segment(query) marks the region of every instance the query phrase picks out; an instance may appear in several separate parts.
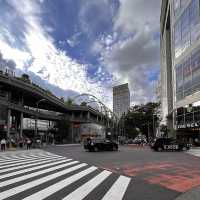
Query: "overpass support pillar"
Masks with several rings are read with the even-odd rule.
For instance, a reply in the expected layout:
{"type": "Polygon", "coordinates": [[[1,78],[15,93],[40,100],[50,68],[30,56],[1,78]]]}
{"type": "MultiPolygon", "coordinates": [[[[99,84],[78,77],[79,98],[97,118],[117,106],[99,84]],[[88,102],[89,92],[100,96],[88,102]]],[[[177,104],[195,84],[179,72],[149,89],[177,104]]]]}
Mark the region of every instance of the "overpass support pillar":
{"type": "Polygon", "coordinates": [[[90,112],[88,112],[87,114],[87,118],[89,121],[90,117],[90,112]]]}
{"type": "Polygon", "coordinates": [[[11,113],[11,109],[8,108],[7,117],[7,138],[10,138],[10,128],[11,124],[10,121],[11,113]]]}
{"type": "Polygon", "coordinates": [[[21,112],[20,119],[20,136],[22,139],[23,133],[23,112],[21,112]]]}

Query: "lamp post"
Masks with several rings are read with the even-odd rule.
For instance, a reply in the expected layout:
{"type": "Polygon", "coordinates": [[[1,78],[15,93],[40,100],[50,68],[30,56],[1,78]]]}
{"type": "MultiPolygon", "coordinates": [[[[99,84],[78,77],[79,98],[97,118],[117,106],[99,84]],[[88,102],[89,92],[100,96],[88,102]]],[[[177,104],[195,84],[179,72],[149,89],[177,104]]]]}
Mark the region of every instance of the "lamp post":
{"type": "Polygon", "coordinates": [[[35,120],[35,136],[37,136],[37,129],[38,115],[39,107],[39,103],[46,101],[46,99],[42,99],[36,102],[36,106],[37,110],[36,109],[37,112],[35,120]]]}

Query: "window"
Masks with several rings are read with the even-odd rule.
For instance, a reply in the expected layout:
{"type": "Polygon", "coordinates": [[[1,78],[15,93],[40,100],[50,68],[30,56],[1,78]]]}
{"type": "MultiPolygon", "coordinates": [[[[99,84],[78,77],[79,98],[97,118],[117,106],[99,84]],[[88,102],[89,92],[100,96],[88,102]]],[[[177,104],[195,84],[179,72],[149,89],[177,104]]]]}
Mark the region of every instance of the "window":
{"type": "Polygon", "coordinates": [[[180,64],[176,66],[176,95],[177,101],[182,99],[183,97],[183,69],[182,64],[180,64]]]}
{"type": "Polygon", "coordinates": [[[174,14],[175,15],[179,15],[177,14],[181,11],[180,10],[181,5],[180,0],[173,0],[174,14]]]}
{"type": "Polygon", "coordinates": [[[194,91],[199,90],[200,90],[200,49],[196,51],[197,52],[192,53],[191,59],[191,63],[192,77],[192,83],[193,89],[194,91]]]}
{"type": "Polygon", "coordinates": [[[192,76],[191,69],[190,58],[186,60],[183,64],[183,74],[184,90],[184,96],[188,96],[188,95],[192,94],[191,85],[192,87],[192,76]]]}
{"type": "Polygon", "coordinates": [[[176,58],[181,55],[181,25],[180,21],[178,21],[175,26],[174,31],[174,41],[175,45],[174,43],[175,49],[175,56],[176,58]]]}
{"type": "Polygon", "coordinates": [[[191,34],[191,43],[193,43],[197,40],[199,39],[200,33],[200,25],[199,8],[199,0],[192,0],[192,1],[189,7],[190,22],[191,34]]]}
{"type": "Polygon", "coordinates": [[[182,51],[185,51],[190,45],[190,27],[189,12],[189,8],[187,8],[184,12],[181,18],[181,33],[182,47],[182,51]]]}

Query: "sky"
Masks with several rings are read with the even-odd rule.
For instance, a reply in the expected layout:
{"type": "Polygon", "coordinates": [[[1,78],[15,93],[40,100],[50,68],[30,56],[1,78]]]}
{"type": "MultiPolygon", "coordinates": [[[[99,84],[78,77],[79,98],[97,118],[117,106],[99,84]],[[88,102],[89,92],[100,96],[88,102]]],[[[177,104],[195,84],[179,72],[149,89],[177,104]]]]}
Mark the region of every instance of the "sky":
{"type": "Polygon", "coordinates": [[[112,109],[112,87],[120,84],[129,83],[129,87],[131,94],[131,104],[138,104],[156,100],[155,91],[156,84],[159,77],[160,57],[159,26],[161,0],[51,0],[0,0],[0,62],[6,63],[10,67],[15,70],[18,75],[25,73],[29,74],[33,81],[43,87],[51,91],[59,97],[63,96],[66,99],[82,93],[88,93],[94,95],[112,109]]]}

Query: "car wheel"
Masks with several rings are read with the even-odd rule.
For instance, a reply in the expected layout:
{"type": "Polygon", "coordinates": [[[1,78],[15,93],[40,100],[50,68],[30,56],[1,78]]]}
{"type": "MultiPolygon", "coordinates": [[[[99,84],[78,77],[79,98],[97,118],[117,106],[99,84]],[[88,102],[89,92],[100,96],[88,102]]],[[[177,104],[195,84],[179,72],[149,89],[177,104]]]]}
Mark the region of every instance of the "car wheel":
{"type": "Polygon", "coordinates": [[[182,151],[186,151],[187,149],[187,147],[182,147],[182,151]]]}
{"type": "Polygon", "coordinates": [[[159,147],[157,148],[158,152],[161,152],[163,150],[161,149],[163,148],[159,147]]]}

